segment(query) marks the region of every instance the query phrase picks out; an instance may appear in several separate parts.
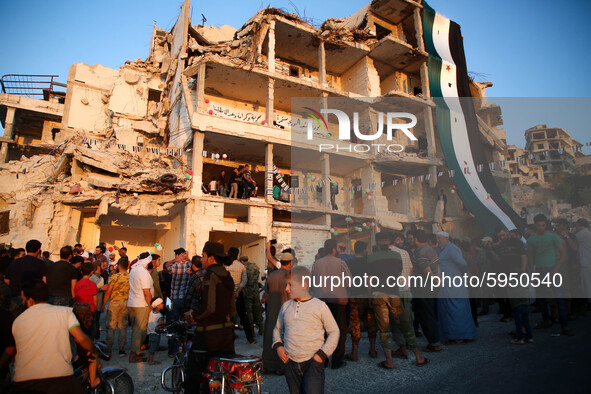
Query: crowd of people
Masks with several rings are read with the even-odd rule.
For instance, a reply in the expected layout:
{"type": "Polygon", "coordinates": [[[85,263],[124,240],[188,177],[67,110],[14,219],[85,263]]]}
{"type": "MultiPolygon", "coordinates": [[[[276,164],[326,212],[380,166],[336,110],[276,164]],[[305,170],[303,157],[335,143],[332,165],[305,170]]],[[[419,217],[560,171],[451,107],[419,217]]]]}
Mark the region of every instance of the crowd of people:
{"type": "Polygon", "coordinates": [[[378,338],[384,358],[376,367],[393,370],[395,359],[406,359],[413,353],[416,366],[424,367],[432,361],[424,354],[443,351],[443,345],[474,341],[478,335],[478,316],[491,313],[490,305],[498,303],[502,321],[515,320],[513,344],[534,343],[530,312],[533,306],[543,317],[534,328],[543,329],[559,323],[562,335],[574,335],[567,322],[588,310],[591,287],[591,234],[587,220],[578,219],[571,233],[568,220],[560,219],[553,224],[541,214],[521,233],[500,226],[493,236],[475,240],[453,239],[444,231],[431,235],[422,230],[394,233],[383,231],[375,234],[375,246],[358,240],[349,255],[345,244],[333,239],[325,240],[309,269],[298,263],[294,249],[288,248],[277,254],[273,240],[266,245],[266,268],[264,272],[236,247],[227,248],[218,242],[206,242],[201,254],[191,257],[184,248],[175,249],[175,259],[163,263],[160,255],[146,251],[131,261],[126,248],[99,244],[91,254],[80,245],[61,247],[59,261],[52,262],[37,239],[27,242],[24,250],[13,249],[0,254],[0,330],[2,334],[0,368],[3,388],[9,387],[9,365],[14,358],[13,390],[50,392],[77,392],[72,367],[75,349],[87,353],[91,387],[99,384],[93,373],[92,341],[104,337],[110,355],[127,356],[130,363],[158,364],[156,351],[167,351],[172,358],[178,350],[176,341],[170,337],[167,346],[161,346],[156,327],[164,322],[185,319],[197,323],[186,372],[186,392],[199,392],[202,374],[211,356],[233,356],[237,329],[241,326],[250,345],[257,342],[256,334],[263,335],[263,372],[284,375],[290,392],[324,392],[324,367],[341,368],[360,359],[359,342],[365,330],[370,343],[369,357],[378,358],[378,338]],[[409,286],[348,286],[345,281],[335,287],[317,286],[314,278],[337,277],[441,277],[481,276],[485,273],[562,274],[561,286],[543,290],[497,283],[476,288],[443,284],[435,290],[409,286]],[[48,369],[35,355],[48,353],[57,367],[48,369]],[[427,346],[420,349],[417,337],[426,338],[427,346]],[[350,352],[346,351],[348,334],[351,338],[350,352]],[[100,325],[103,312],[106,316],[105,328],[100,325]],[[132,329],[128,344],[128,326],[132,329]]]}

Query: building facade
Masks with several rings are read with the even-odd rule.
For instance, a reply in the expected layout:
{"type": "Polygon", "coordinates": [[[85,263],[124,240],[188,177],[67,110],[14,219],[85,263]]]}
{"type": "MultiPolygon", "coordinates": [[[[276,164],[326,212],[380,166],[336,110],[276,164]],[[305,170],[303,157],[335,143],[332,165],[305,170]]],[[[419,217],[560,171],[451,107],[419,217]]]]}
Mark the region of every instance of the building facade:
{"type": "MultiPolygon", "coordinates": [[[[409,0],[373,1],[348,18],[327,20],[318,29],[294,15],[271,8],[261,10],[237,30],[231,27],[195,26],[190,23],[188,0],[182,7],[178,20],[170,32],[153,27],[148,58],[127,62],[117,70],[99,65],[75,64],[70,68],[64,97],[36,99],[8,93],[0,94],[0,110],[5,128],[2,150],[0,213],[6,217],[0,242],[21,246],[30,238],[39,238],[54,255],[62,245],[80,242],[89,250],[101,241],[109,245],[124,242],[133,256],[160,243],[165,258],[171,258],[177,246],[198,254],[206,241],[213,240],[237,247],[263,268],[266,241],[277,238],[279,251],[290,246],[307,266],[325,238],[335,237],[350,247],[356,239],[370,240],[376,230],[444,229],[456,237],[479,235],[478,226],[454,192],[441,149],[434,120],[434,102],[429,93],[427,55],[424,44],[421,17],[422,3],[409,0]],[[392,141],[405,147],[404,152],[386,153],[375,149],[353,156],[344,151],[316,152],[318,148],[292,139],[300,118],[293,113],[292,100],[296,96],[315,100],[350,99],[364,102],[369,98],[402,100],[405,110],[416,115],[415,142],[399,132],[392,141]],[[251,198],[233,198],[213,194],[206,188],[224,172],[227,184],[234,169],[243,171],[247,164],[258,193],[251,198]],[[448,195],[445,220],[435,218],[439,189],[448,195]],[[285,198],[273,198],[273,187],[279,188],[285,198]]],[[[506,152],[500,109],[485,100],[485,86],[474,83],[473,90],[487,160],[497,164],[506,152]]],[[[492,171],[501,190],[510,198],[510,174],[503,165],[492,171]]],[[[323,136],[327,143],[334,143],[333,132],[323,136]]],[[[337,127],[329,122],[327,132],[337,127]]]]}

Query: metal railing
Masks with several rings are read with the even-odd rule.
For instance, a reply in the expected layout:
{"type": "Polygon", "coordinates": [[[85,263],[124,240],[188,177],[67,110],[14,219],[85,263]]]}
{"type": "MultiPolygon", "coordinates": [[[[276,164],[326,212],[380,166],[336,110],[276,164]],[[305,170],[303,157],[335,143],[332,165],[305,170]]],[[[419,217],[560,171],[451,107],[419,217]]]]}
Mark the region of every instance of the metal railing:
{"type": "Polygon", "coordinates": [[[58,97],[58,99],[64,99],[66,93],[63,91],[59,91],[53,90],[57,87],[62,87],[66,89],[67,85],[62,83],[57,82],[53,79],[60,77],[57,75],[35,75],[13,74],[6,74],[0,78],[0,85],[3,93],[30,97],[35,98],[42,98],[45,100],[49,100],[54,97],[58,97]]]}

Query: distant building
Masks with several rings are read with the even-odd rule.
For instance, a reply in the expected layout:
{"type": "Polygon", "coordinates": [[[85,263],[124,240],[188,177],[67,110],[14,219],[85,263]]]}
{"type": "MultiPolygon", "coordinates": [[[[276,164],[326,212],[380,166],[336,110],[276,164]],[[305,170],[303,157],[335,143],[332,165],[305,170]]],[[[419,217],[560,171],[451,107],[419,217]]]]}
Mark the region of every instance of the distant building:
{"type": "Polygon", "coordinates": [[[564,174],[573,174],[575,165],[575,158],[582,148],[582,144],[570,137],[568,130],[557,128],[550,128],[545,125],[537,125],[525,131],[526,145],[526,150],[528,150],[533,163],[541,166],[546,180],[552,183],[561,179],[564,174]]]}
{"type": "Polygon", "coordinates": [[[506,164],[511,174],[512,182],[513,185],[530,185],[534,183],[542,184],[545,182],[544,173],[541,166],[536,164],[533,164],[528,150],[519,148],[514,145],[508,145],[507,147],[506,164]]]}

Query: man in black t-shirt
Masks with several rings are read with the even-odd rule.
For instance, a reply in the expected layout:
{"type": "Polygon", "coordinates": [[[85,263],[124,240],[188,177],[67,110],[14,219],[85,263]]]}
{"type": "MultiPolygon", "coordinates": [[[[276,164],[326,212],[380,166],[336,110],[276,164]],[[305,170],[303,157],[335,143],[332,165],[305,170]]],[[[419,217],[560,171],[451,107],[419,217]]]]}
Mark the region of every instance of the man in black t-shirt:
{"type": "Polygon", "coordinates": [[[74,289],[78,279],[78,273],[75,267],[70,264],[69,261],[72,257],[73,252],[71,246],[65,246],[60,249],[60,260],[47,268],[47,283],[49,291],[49,302],[54,305],[67,306],[71,307],[73,305],[74,293],[74,289]]]}
{"type": "Polygon", "coordinates": [[[12,299],[11,312],[16,316],[22,312],[22,301],[21,294],[22,284],[26,282],[38,279],[45,280],[46,274],[46,264],[39,257],[41,253],[41,242],[37,240],[31,240],[26,243],[26,248],[27,255],[13,261],[9,264],[5,277],[5,281],[10,287],[12,299]]]}
{"type": "MultiPolygon", "coordinates": [[[[515,278],[524,273],[527,263],[527,257],[524,245],[520,240],[509,236],[507,228],[503,226],[498,226],[496,232],[499,242],[492,245],[490,252],[493,268],[496,271],[498,279],[500,274],[505,274],[508,281],[512,273],[515,278]]],[[[508,286],[499,286],[494,289],[495,297],[499,303],[500,311],[503,315],[500,321],[505,322],[512,318],[512,309],[509,301],[508,286]]]]}

